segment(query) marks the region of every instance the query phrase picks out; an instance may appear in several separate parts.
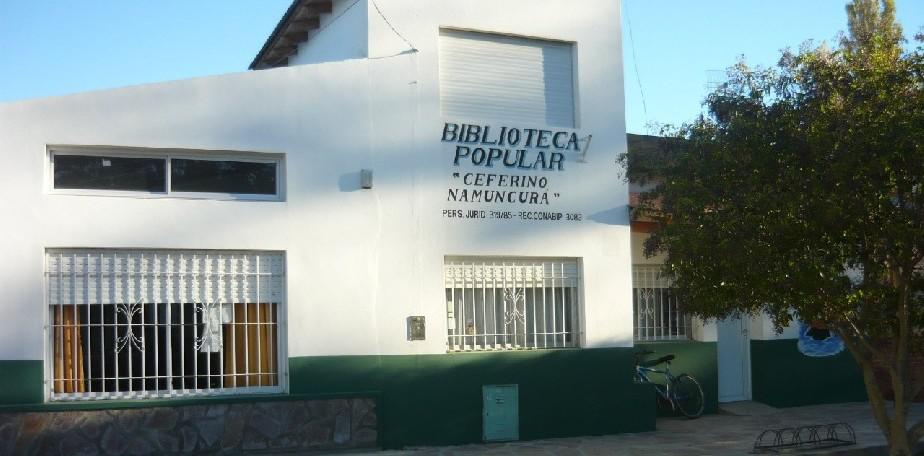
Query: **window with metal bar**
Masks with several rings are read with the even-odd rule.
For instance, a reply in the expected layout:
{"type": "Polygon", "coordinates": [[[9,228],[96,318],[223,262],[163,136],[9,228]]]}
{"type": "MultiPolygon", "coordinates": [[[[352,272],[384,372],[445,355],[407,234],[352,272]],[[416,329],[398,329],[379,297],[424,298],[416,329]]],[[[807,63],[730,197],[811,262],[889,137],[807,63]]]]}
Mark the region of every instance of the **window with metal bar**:
{"type": "Polygon", "coordinates": [[[692,320],[690,316],[682,312],[677,298],[672,290],[670,281],[660,274],[661,265],[633,265],[633,284],[634,340],[641,341],[685,340],[692,338],[692,320]]]}
{"type": "Polygon", "coordinates": [[[285,367],[285,352],[280,346],[285,339],[280,322],[284,319],[284,258],[280,252],[263,252],[73,249],[49,249],[45,257],[48,312],[48,381],[46,387],[52,400],[122,399],[203,395],[281,392],[280,369],[285,367]]]}
{"type": "Polygon", "coordinates": [[[445,259],[444,271],[448,326],[448,351],[474,351],[578,347],[580,332],[579,299],[580,274],[577,260],[569,259],[473,257],[449,257],[445,259]]]}

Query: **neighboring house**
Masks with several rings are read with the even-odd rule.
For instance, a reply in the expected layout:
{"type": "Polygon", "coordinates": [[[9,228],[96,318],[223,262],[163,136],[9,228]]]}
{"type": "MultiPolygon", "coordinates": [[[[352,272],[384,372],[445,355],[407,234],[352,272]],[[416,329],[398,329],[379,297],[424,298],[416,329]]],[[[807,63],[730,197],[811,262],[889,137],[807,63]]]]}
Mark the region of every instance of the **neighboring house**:
{"type": "MultiPolygon", "coordinates": [[[[697,373],[700,378],[718,379],[713,383],[706,380],[705,384],[715,387],[715,396],[719,402],[754,400],[777,406],[790,406],[861,400],[866,399],[861,375],[849,353],[845,352],[829,357],[810,357],[800,352],[797,341],[806,328],[797,323],[777,334],[768,315],[761,315],[706,322],[690,317],[683,312],[683,304],[672,294],[670,282],[659,273],[665,258],[659,255],[649,258],[644,255],[644,242],[659,225],[652,219],[636,214],[631,221],[632,241],[634,332],[636,342],[673,341],[653,349],[689,353],[689,360],[679,356],[678,363],[685,363],[684,367],[697,373]],[[688,342],[707,342],[707,344],[692,344],[688,342]]],[[[653,136],[628,134],[629,163],[649,167],[658,167],[657,150],[667,139],[653,136]]],[[[630,184],[630,208],[638,207],[641,194],[651,191],[659,182],[640,183],[633,180],[630,184]]]]}
{"type": "Polygon", "coordinates": [[[0,105],[0,150],[6,160],[0,185],[5,194],[0,287],[7,295],[0,307],[0,408],[12,422],[0,452],[39,453],[51,447],[90,452],[332,448],[445,444],[654,430],[653,394],[649,386],[633,384],[632,256],[627,186],[615,158],[626,150],[619,2],[612,0],[429,0],[295,0],[252,64],[256,71],[100,91],[0,105]]]}

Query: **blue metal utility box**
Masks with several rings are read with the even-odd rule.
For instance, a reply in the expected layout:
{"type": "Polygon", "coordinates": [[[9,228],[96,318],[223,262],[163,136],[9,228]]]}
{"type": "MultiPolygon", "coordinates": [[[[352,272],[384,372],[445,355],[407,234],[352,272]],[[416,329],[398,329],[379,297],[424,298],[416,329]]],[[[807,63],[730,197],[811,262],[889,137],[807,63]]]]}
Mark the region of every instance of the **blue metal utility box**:
{"type": "Polygon", "coordinates": [[[487,442],[496,441],[514,441],[519,439],[518,394],[518,385],[483,385],[483,440],[487,442]]]}

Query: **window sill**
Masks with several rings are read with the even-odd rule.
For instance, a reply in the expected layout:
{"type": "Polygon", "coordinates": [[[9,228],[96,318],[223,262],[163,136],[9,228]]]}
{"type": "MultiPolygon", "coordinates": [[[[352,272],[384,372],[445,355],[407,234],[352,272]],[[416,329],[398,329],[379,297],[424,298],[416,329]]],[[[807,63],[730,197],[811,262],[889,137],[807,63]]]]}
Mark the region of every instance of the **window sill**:
{"type": "Polygon", "coordinates": [[[61,189],[59,190],[49,190],[47,194],[54,196],[110,197],[138,199],[165,199],[188,200],[234,201],[275,202],[285,202],[285,198],[280,195],[225,194],[221,193],[204,193],[182,192],[158,193],[129,191],[89,190],[71,190],[61,189]]]}
{"type": "Polygon", "coordinates": [[[459,354],[488,354],[495,353],[493,354],[502,353],[530,353],[541,352],[564,351],[574,351],[581,350],[581,347],[550,347],[548,348],[517,348],[495,349],[481,349],[459,350],[447,350],[446,354],[450,355],[459,354]]]}

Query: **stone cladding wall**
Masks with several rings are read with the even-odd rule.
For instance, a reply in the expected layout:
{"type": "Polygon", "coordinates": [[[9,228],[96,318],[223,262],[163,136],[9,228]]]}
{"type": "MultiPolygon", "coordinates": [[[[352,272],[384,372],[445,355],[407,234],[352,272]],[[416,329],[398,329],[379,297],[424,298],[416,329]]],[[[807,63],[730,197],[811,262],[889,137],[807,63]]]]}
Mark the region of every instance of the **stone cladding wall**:
{"type": "Polygon", "coordinates": [[[378,445],[378,424],[375,398],[356,398],[350,399],[277,401],[227,404],[223,403],[182,406],[79,411],[0,412],[0,455],[121,455],[186,454],[191,453],[230,454],[253,451],[298,451],[373,448],[378,445]]]}

